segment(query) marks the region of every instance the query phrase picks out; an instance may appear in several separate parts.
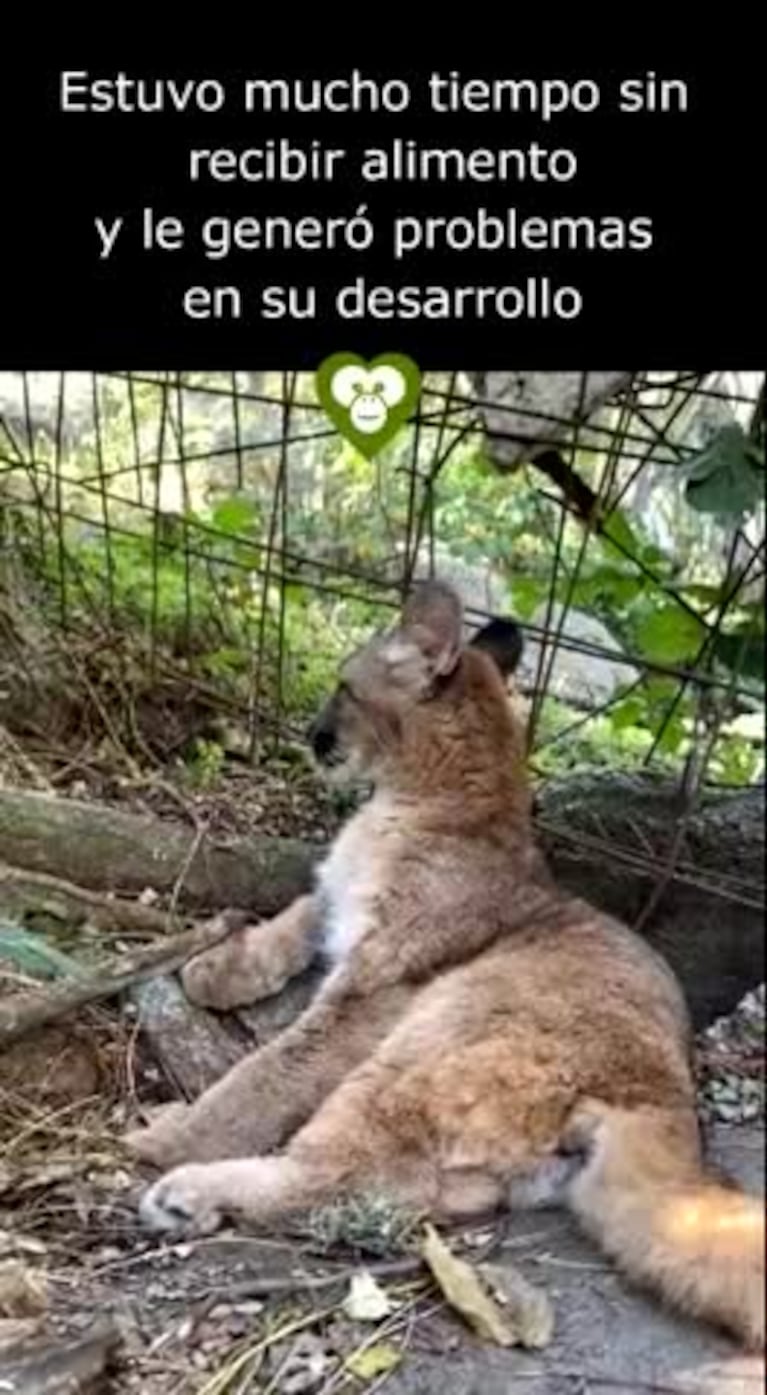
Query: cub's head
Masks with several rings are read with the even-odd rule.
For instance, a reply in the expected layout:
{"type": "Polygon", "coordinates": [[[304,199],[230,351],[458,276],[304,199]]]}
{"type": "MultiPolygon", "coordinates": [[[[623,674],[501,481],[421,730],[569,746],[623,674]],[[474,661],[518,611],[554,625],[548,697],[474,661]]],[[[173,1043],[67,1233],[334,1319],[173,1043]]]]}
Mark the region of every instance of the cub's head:
{"type": "Polygon", "coordinates": [[[400,623],[388,632],[377,633],[342,665],[339,685],[311,727],[310,738],[315,755],[325,766],[342,768],[345,774],[378,780],[396,775],[403,763],[422,762],[424,776],[439,746],[443,761],[448,748],[469,742],[489,749],[494,736],[499,742],[511,739],[513,724],[505,685],[523,653],[521,631],[512,621],[492,620],[467,646],[464,642],[462,605],[456,593],[445,584],[434,580],[418,585],[405,606],[400,623]]]}

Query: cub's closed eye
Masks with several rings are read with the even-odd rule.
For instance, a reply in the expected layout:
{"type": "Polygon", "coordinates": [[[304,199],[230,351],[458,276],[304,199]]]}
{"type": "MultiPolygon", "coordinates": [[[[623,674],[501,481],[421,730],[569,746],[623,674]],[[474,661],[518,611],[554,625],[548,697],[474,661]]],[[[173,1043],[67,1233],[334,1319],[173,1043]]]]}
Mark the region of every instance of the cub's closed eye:
{"type": "Polygon", "coordinates": [[[353,702],[357,701],[356,696],[349,684],[345,680],[339,684],[338,692],[342,696],[347,698],[353,702]]]}

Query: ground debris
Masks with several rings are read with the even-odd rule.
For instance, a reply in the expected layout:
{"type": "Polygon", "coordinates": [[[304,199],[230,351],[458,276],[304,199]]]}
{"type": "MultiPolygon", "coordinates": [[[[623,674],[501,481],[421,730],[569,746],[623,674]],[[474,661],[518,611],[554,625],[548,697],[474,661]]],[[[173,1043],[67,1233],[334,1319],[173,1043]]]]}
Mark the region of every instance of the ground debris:
{"type": "Polygon", "coordinates": [[[48,1292],[45,1272],[20,1259],[10,1258],[0,1260],[0,1317],[8,1319],[22,1319],[35,1317],[45,1312],[48,1306],[48,1292]]]}
{"type": "Polygon", "coordinates": [[[530,1284],[515,1266],[508,1263],[494,1264],[485,1262],[478,1266],[479,1273],[489,1285],[494,1295],[503,1308],[511,1326],[517,1332],[519,1344],[527,1348],[538,1349],[549,1345],[553,1334],[554,1322],[553,1310],[546,1292],[530,1284]]]}
{"type": "Polygon", "coordinates": [[[352,1275],[348,1293],[343,1304],[344,1311],[353,1321],[376,1322],[388,1316],[392,1311],[392,1304],[386,1292],[368,1271],[364,1270],[352,1275]]]}
{"type": "Polygon", "coordinates": [[[479,1336],[503,1347],[515,1345],[520,1339],[513,1326],[481,1280],[478,1271],[468,1262],[457,1257],[432,1226],[427,1225],[422,1251],[425,1260],[446,1300],[479,1336]]]}
{"type": "Polygon", "coordinates": [[[699,1097],[700,1110],[704,1119],[711,1122],[734,1123],[763,1121],[765,1116],[765,984],[746,995],[730,1015],[717,1019],[698,1039],[699,1097]]]}
{"type": "Polygon", "coordinates": [[[119,1341],[117,1331],[103,1326],[88,1336],[67,1341],[57,1341],[44,1337],[31,1339],[0,1353],[0,1388],[11,1391],[16,1395],[105,1395],[109,1388],[107,1381],[108,1368],[119,1341]]]}

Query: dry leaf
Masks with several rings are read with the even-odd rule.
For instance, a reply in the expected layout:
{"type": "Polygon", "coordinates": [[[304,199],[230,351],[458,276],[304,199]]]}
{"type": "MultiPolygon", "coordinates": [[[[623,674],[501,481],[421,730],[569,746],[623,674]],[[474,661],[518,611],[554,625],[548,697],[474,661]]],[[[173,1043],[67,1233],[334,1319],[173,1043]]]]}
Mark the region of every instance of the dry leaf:
{"type": "Polygon", "coordinates": [[[348,1294],[342,1305],[346,1316],[355,1321],[368,1322],[377,1322],[390,1315],[393,1309],[388,1296],[369,1272],[363,1271],[352,1276],[348,1294]]]}
{"type": "Polygon", "coordinates": [[[0,1262],[0,1317],[9,1318],[18,1318],[33,1317],[45,1311],[47,1307],[47,1288],[44,1275],[39,1271],[31,1269],[20,1260],[10,1259],[0,1262]]]}
{"type": "MultiPolygon", "coordinates": [[[[25,1318],[23,1319],[0,1319],[0,1356],[8,1350],[20,1345],[37,1335],[40,1330],[40,1318],[25,1318]]],[[[0,1382],[0,1391],[3,1386],[0,1382]]]]}
{"type": "Polygon", "coordinates": [[[422,1254],[445,1298],[480,1336],[501,1346],[512,1346],[518,1340],[499,1305],[485,1290],[476,1270],[469,1264],[455,1256],[432,1227],[426,1226],[422,1254]]]}
{"type": "Polygon", "coordinates": [[[344,1368],[353,1375],[364,1381],[371,1381],[383,1374],[394,1369],[401,1361],[402,1355],[398,1349],[387,1343],[380,1343],[365,1348],[348,1356],[344,1362],[344,1368]]]}
{"type": "Polygon", "coordinates": [[[554,1325],[554,1313],[546,1293],[532,1285],[515,1266],[484,1263],[479,1266],[479,1272],[492,1288],[496,1296],[503,1305],[505,1315],[516,1334],[518,1343],[527,1348],[539,1349],[548,1345],[552,1338],[554,1325]]]}

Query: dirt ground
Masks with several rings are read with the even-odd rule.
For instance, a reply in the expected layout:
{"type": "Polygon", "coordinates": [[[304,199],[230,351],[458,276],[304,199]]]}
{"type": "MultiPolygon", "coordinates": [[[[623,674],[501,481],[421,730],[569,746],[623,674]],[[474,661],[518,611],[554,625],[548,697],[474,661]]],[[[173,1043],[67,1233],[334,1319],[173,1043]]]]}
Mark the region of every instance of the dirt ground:
{"type": "MultiPolygon", "coordinates": [[[[729,1340],[692,1323],[679,1322],[630,1288],[558,1212],[497,1219],[444,1235],[453,1252],[476,1266],[489,1259],[500,1273],[512,1267],[546,1295],[553,1312],[553,1335],[541,1349],[503,1348],[478,1337],[448,1302],[422,1262],[423,1219],[397,1216],[378,1198],[313,1216],[288,1233],[225,1232],[196,1242],[160,1242],[139,1227],[136,1205],[143,1180],[120,1147],[120,1136],[141,1108],[175,1092],[139,1022],[135,998],[82,1011],[25,1037],[0,1055],[0,1391],[23,1395],[347,1395],[384,1390],[387,1395],[582,1395],[631,1391],[678,1395],[752,1395],[764,1385],[763,1362],[742,1356],[729,1340]],[[362,1274],[373,1277],[373,1304],[364,1317],[350,1300],[362,1274]]],[[[764,989],[699,1040],[700,1105],[715,1159],[750,1189],[764,1192],[764,989]]],[[[270,803],[269,831],[324,838],[342,814],[299,781],[270,803]]],[[[213,826],[239,828],[241,800],[202,809],[213,826]]],[[[258,1032],[279,1030],[298,1004],[258,1013],[258,1032]]],[[[24,986],[16,967],[0,964],[0,995],[24,986]]],[[[263,817],[262,805],[246,809],[248,821],[263,817]]],[[[154,813],[166,813],[160,789],[154,813]]],[[[244,1017],[234,1037],[243,1045],[244,1017]]],[[[80,926],[78,948],[89,945],[80,926]]]]}
{"type": "MultiPolygon", "coordinates": [[[[194,1242],[158,1242],[137,1225],[136,1202],[142,1181],[120,1149],[119,1135],[136,1102],[157,1090],[156,1073],[128,1016],[92,1008],[73,1024],[54,1027],[3,1057],[0,1171],[0,1388],[31,1395],[61,1389],[154,1395],[338,1394],[385,1389],[389,1395],[497,1395],[520,1389],[535,1395],[581,1395],[590,1391],[644,1391],[667,1395],[751,1395],[763,1387],[763,1363],[739,1353],[730,1341],[692,1323],[679,1322],[625,1284],[561,1214],[542,1212],[487,1222],[446,1236],[454,1252],[476,1262],[489,1256],[496,1267],[512,1266],[547,1295],[554,1313],[553,1338],[543,1350],[504,1349],[478,1339],[446,1301],[419,1261],[420,1220],[395,1216],[382,1202],[365,1201],[357,1213],[342,1209],[307,1218],[300,1229],[277,1235],[229,1231],[194,1242]],[[374,1276],[380,1309],[364,1321],[345,1312],[353,1278],[365,1272],[374,1276]],[[106,1367],[93,1384],[45,1385],[42,1360],[55,1372],[106,1367]],[[18,1360],[19,1339],[44,1354],[24,1370],[18,1360]]],[[[749,1123],[752,1073],[732,1070],[745,1019],[752,1034],[763,996],[701,1042],[701,1103],[714,1159],[752,1191],[765,1191],[763,1114],[749,1123]]]]}
{"type": "MultiPolygon", "coordinates": [[[[244,1391],[353,1391],[366,1385],[344,1366],[361,1350],[383,1351],[397,1366],[383,1372],[390,1395],[502,1395],[518,1386],[534,1395],[568,1395],[593,1390],[752,1394],[762,1387],[763,1366],[759,1358],[741,1356],[730,1342],[692,1324],[679,1322],[627,1287],[559,1214],[519,1217],[496,1235],[495,1264],[511,1263],[548,1294],[555,1312],[554,1338],[545,1351],[499,1350],[476,1339],[419,1276],[388,1272],[408,1259],[382,1261],[336,1245],[332,1259],[307,1238],[272,1238],[227,1233],[195,1243],[159,1244],[141,1235],[134,1221],[132,1184],[116,1194],[94,1186],[94,1175],[76,1204],[40,1210],[41,1226],[29,1215],[23,1232],[29,1260],[45,1256],[50,1304],[43,1325],[48,1337],[94,1336],[106,1325],[119,1335],[114,1379],[104,1390],[162,1393],[244,1391]],[[344,1316],[343,1303],[351,1275],[364,1266],[382,1272],[378,1282],[389,1295],[394,1311],[376,1323],[353,1323],[344,1316]]],[[[716,1158],[752,1188],[763,1187],[763,1135],[751,1126],[728,1126],[715,1130],[716,1158]]],[[[453,1238],[469,1254],[488,1245],[489,1232],[479,1230],[453,1238]]]]}

